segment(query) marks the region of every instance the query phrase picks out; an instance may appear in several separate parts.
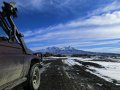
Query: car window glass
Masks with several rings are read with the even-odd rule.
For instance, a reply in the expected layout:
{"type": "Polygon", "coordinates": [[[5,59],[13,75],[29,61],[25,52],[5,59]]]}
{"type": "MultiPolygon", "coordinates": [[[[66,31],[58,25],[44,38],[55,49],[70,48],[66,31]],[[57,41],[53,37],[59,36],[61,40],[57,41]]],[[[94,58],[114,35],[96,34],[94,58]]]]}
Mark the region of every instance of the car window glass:
{"type": "Polygon", "coordinates": [[[8,36],[2,28],[0,25],[0,37],[4,37],[8,38],[8,36]]]}
{"type": "Polygon", "coordinates": [[[8,41],[9,39],[9,37],[3,29],[2,27],[2,23],[0,21],[0,41],[8,41]]]}

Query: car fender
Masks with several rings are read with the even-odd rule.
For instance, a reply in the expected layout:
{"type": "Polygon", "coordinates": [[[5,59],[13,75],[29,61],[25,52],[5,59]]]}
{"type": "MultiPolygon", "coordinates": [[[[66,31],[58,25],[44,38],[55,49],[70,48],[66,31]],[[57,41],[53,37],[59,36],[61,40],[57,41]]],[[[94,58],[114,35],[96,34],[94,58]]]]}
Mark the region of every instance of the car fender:
{"type": "Polygon", "coordinates": [[[33,61],[37,63],[40,63],[41,59],[40,61],[40,58],[34,55],[27,55],[26,57],[25,55],[24,61],[23,72],[23,76],[27,76],[29,72],[31,65],[31,64],[33,61]]]}

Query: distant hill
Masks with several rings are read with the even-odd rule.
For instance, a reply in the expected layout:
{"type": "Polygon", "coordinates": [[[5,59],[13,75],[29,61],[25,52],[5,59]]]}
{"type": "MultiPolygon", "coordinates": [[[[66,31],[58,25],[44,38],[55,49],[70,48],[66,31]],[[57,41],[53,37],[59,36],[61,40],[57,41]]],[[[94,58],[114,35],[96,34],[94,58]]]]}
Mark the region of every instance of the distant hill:
{"type": "Polygon", "coordinates": [[[69,47],[62,47],[64,48],[56,47],[49,47],[45,49],[37,50],[37,52],[41,52],[44,53],[48,52],[54,54],[62,54],[66,55],[79,54],[88,54],[101,55],[120,55],[120,54],[110,53],[104,53],[92,52],[80,50],[76,49],[73,47],[67,46],[69,47]]]}

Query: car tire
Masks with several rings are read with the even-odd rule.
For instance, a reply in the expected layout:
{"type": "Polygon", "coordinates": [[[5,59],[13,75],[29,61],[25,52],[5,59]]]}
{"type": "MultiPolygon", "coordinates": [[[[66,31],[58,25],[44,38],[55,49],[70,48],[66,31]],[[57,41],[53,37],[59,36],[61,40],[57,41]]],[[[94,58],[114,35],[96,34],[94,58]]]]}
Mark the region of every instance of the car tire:
{"type": "Polygon", "coordinates": [[[38,90],[40,87],[40,65],[41,64],[37,63],[33,65],[32,65],[31,69],[30,69],[28,77],[27,84],[24,88],[24,90],[38,90]]]}

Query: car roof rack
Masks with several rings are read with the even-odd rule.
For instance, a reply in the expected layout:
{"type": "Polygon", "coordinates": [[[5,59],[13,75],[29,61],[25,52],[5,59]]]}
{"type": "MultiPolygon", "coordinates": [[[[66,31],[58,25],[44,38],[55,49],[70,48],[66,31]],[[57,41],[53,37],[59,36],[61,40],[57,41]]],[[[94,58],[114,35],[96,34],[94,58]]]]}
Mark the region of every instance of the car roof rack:
{"type": "Polygon", "coordinates": [[[14,2],[9,2],[11,3],[5,2],[3,2],[2,11],[0,13],[0,17],[6,28],[12,32],[12,35],[9,36],[12,36],[13,39],[17,37],[17,38],[19,41],[23,49],[26,54],[31,54],[31,52],[29,52],[22,37],[24,36],[18,31],[18,30],[15,24],[14,23],[13,19],[11,18],[13,17],[17,17],[17,12],[16,3],[14,2]]]}

